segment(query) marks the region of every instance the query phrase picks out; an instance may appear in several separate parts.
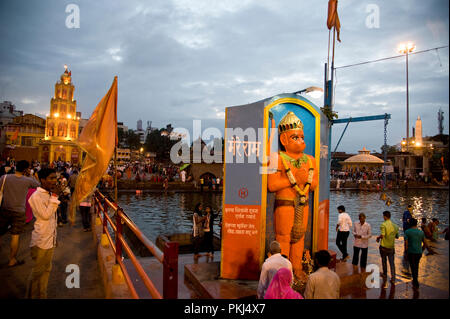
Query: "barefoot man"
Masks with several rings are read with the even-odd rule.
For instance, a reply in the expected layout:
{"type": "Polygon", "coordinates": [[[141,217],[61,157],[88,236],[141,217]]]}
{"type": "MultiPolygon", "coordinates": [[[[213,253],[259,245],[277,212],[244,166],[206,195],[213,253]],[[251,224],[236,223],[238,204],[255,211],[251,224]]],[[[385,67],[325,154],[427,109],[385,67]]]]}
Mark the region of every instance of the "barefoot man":
{"type": "MultiPolygon", "coordinates": [[[[303,122],[292,112],[288,112],[282,119],[278,126],[278,130],[280,141],[285,150],[277,153],[273,152],[270,157],[270,163],[277,163],[277,171],[268,175],[268,188],[270,192],[275,192],[276,197],[275,201],[274,224],[276,239],[281,244],[281,253],[287,256],[292,264],[294,273],[296,277],[301,278],[305,275],[302,270],[302,258],[304,247],[304,236],[307,229],[309,209],[308,201],[310,192],[314,190],[318,183],[318,175],[314,157],[303,153],[306,146],[304,139],[303,122]]],[[[275,122],[272,117],[272,127],[274,127],[275,122]]]]}

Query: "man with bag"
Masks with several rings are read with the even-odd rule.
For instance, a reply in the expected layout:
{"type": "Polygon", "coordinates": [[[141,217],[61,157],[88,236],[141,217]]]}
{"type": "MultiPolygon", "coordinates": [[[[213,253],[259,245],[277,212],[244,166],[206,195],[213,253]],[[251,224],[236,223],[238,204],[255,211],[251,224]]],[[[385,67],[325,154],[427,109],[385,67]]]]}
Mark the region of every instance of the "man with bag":
{"type": "Polygon", "coordinates": [[[1,201],[0,216],[0,239],[9,229],[11,233],[11,247],[8,267],[12,267],[23,264],[24,260],[17,260],[16,258],[19,246],[19,235],[24,232],[26,217],[26,197],[29,189],[38,187],[41,184],[33,178],[25,176],[27,171],[29,168],[29,164],[27,160],[22,160],[17,162],[15,174],[6,174],[0,178],[0,197],[1,201]]]}

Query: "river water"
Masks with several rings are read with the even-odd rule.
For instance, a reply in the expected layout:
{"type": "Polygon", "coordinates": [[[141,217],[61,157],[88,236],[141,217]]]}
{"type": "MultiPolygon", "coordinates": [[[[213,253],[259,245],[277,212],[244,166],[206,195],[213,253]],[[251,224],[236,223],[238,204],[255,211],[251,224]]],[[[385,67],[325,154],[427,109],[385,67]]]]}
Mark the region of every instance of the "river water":
{"type": "MultiPolygon", "coordinates": [[[[445,190],[409,189],[411,190],[397,190],[388,192],[387,196],[392,199],[392,203],[389,207],[379,199],[381,193],[375,192],[353,191],[332,191],[330,195],[330,212],[329,235],[330,242],[334,241],[336,233],[335,228],[338,216],[337,209],[338,205],[344,205],[353,221],[357,221],[359,212],[365,213],[367,222],[372,225],[372,235],[378,235],[380,226],[383,221],[382,213],[385,209],[390,211],[394,222],[402,229],[402,215],[408,204],[412,204],[414,217],[420,221],[421,217],[432,218],[438,218],[440,222],[439,229],[443,230],[449,224],[449,193],[445,190]]],[[[150,240],[155,241],[158,234],[165,234],[190,232],[192,227],[192,212],[196,203],[202,202],[204,207],[210,204],[215,212],[221,209],[222,193],[178,193],[174,192],[162,193],[144,193],[140,195],[125,192],[118,195],[119,204],[129,216],[150,240]]],[[[218,233],[219,227],[215,226],[214,232],[218,233]]],[[[214,221],[217,226],[219,220],[214,221]]]]}

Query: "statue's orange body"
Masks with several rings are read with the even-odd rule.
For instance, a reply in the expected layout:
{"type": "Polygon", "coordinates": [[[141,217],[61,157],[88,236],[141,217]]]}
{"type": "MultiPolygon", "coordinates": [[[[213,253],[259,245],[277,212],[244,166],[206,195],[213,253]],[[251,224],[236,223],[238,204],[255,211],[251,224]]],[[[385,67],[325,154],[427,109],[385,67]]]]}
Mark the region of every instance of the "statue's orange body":
{"type": "MultiPolygon", "coordinates": [[[[277,206],[274,213],[274,227],[276,235],[276,240],[281,244],[282,253],[289,258],[293,266],[294,274],[298,277],[302,276],[302,258],[304,247],[304,235],[300,240],[295,243],[291,243],[291,230],[294,223],[295,208],[292,206],[277,206]]],[[[270,192],[275,192],[277,200],[293,201],[297,197],[297,192],[292,186],[285,171],[281,157],[278,153],[272,152],[270,159],[271,163],[277,163],[277,172],[268,175],[268,188],[270,192]]],[[[306,146],[304,140],[304,134],[302,129],[294,129],[280,134],[280,140],[286,151],[284,153],[296,160],[303,156],[303,152],[306,146]]],[[[300,189],[304,189],[308,179],[309,163],[302,163],[299,169],[287,162],[290,168],[300,189]]],[[[309,190],[313,191],[316,187],[318,183],[318,176],[313,156],[307,155],[314,170],[313,178],[309,190]]],[[[307,203],[304,207],[303,218],[303,226],[308,224],[309,207],[307,203]]],[[[310,193],[306,193],[307,201],[310,193]]]]}

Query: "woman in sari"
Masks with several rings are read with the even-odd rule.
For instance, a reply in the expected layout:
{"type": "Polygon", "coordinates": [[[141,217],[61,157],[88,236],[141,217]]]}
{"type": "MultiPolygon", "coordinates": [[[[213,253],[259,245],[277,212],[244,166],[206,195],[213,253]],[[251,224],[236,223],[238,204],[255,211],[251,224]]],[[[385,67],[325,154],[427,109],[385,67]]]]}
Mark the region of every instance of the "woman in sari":
{"type": "Polygon", "coordinates": [[[280,268],[274,276],[264,296],[264,299],[303,299],[300,293],[297,292],[293,289],[291,287],[293,280],[292,272],[286,268],[280,268]]]}

